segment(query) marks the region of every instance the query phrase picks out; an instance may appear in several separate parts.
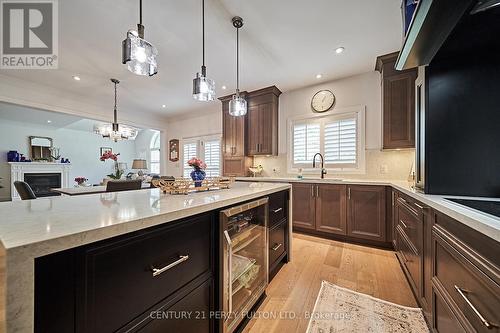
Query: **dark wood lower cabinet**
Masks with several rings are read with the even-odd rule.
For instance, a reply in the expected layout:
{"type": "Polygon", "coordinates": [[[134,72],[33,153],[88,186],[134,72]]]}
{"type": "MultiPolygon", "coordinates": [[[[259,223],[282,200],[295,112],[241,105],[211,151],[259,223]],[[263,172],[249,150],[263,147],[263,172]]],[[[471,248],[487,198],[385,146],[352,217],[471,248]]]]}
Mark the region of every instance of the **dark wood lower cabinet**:
{"type": "Polygon", "coordinates": [[[353,237],[383,242],[386,242],[386,206],[385,202],[386,190],[384,186],[358,185],[349,185],[347,188],[348,193],[347,208],[347,235],[353,237]]]}
{"type": "Polygon", "coordinates": [[[315,209],[316,211],[315,202],[315,185],[313,184],[294,183],[292,186],[292,202],[293,212],[292,216],[293,220],[293,226],[305,229],[315,230],[316,226],[315,221],[315,209]]]}
{"type": "Polygon", "coordinates": [[[346,185],[316,185],[315,195],[316,193],[316,210],[315,214],[316,220],[316,230],[335,234],[346,235],[346,185]]]}
{"type": "Polygon", "coordinates": [[[397,192],[395,196],[394,218],[394,230],[397,256],[406,275],[411,287],[429,325],[437,333],[459,332],[500,332],[500,255],[500,245],[492,239],[439,212],[432,209],[404,194],[397,192]]]}

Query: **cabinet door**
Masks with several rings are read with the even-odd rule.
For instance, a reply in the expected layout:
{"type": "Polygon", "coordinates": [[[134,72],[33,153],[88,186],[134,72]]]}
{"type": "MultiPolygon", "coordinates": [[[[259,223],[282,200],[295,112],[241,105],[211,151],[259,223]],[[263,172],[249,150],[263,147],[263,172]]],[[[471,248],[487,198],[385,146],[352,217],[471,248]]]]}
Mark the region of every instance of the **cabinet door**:
{"type": "Polygon", "coordinates": [[[247,147],[247,151],[249,156],[258,155],[259,153],[260,135],[260,125],[261,125],[259,120],[260,118],[259,105],[252,105],[254,106],[249,106],[248,111],[248,124],[247,147]]]}
{"type": "Polygon", "coordinates": [[[272,155],[273,153],[274,138],[273,135],[273,127],[278,125],[274,120],[273,107],[273,103],[268,103],[264,104],[260,104],[258,112],[259,116],[259,149],[258,154],[263,155],[272,155]]]}
{"type": "Polygon", "coordinates": [[[293,222],[293,226],[296,227],[308,229],[315,229],[315,201],[314,184],[293,184],[292,186],[293,222]]]}
{"type": "Polygon", "coordinates": [[[348,190],[347,233],[349,236],[371,240],[382,241],[386,241],[385,196],[385,186],[357,185],[349,185],[348,190]]]}
{"type": "Polygon", "coordinates": [[[415,89],[414,85],[417,74],[415,70],[400,74],[383,78],[383,149],[407,148],[411,148],[415,147],[415,89]]]}
{"type": "Polygon", "coordinates": [[[223,148],[222,146],[224,156],[230,156],[234,155],[234,151],[235,143],[234,141],[235,137],[235,119],[229,114],[228,107],[228,103],[223,101],[223,148]]]}
{"type": "Polygon", "coordinates": [[[316,185],[316,191],[317,195],[316,204],[316,230],[336,234],[346,235],[346,185],[316,185]]]}
{"type": "Polygon", "coordinates": [[[243,156],[244,157],[236,157],[224,158],[223,163],[223,170],[224,176],[241,177],[247,176],[247,158],[243,156]]]}
{"type": "Polygon", "coordinates": [[[245,136],[246,130],[245,126],[246,120],[246,116],[241,116],[237,117],[231,116],[233,123],[233,134],[234,156],[242,157],[246,155],[245,148],[245,136]]]}

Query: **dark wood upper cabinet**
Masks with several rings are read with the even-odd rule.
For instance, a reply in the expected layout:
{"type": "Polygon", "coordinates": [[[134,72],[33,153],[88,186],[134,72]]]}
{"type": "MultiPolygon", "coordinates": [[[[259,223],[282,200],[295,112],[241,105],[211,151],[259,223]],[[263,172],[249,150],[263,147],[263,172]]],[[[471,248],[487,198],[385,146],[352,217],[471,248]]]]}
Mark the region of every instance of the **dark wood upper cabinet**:
{"type": "MultiPolygon", "coordinates": [[[[221,97],[223,116],[223,153],[225,157],[240,156],[245,156],[246,154],[245,147],[246,149],[245,142],[246,128],[247,116],[236,117],[229,115],[229,102],[232,96],[221,97]]],[[[242,93],[242,96],[246,97],[246,93],[242,93]]]]}
{"type": "Polygon", "coordinates": [[[398,56],[398,52],[390,54],[378,57],[376,64],[376,70],[381,71],[382,89],[382,112],[383,122],[382,126],[383,140],[383,149],[415,148],[415,80],[417,76],[417,68],[401,71],[397,71],[394,67],[398,56]]]}
{"type": "Polygon", "coordinates": [[[292,186],[292,202],[293,212],[292,216],[293,222],[293,226],[296,227],[315,230],[315,184],[304,184],[294,183],[292,186]]]}
{"type": "Polygon", "coordinates": [[[251,92],[248,95],[248,132],[246,144],[248,156],[263,155],[278,155],[278,118],[279,98],[281,91],[274,86],[251,92]]]}
{"type": "MultiPolygon", "coordinates": [[[[247,116],[236,117],[229,115],[229,102],[233,95],[229,96],[221,97],[223,117],[222,116],[223,126],[223,137],[222,141],[223,161],[223,174],[226,176],[247,176],[248,168],[252,163],[252,158],[247,157],[245,140],[247,133],[247,116]]],[[[246,92],[242,92],[241,95],[246,98],[246,92]]]]}
{"type": "Polygon", "coordinates": [[[316,185],[316,230],[331,233],[345,235],[346,233],[346,185],[316,185]]]}
{"type": "Polygon", "coordinates": [[[348,190],[347,211],[347,235],[353,237],[384,242],[386,241],[386,205],[385,200],[386,190],[384,186],[360,185],[349,185],[347,189],[348,190]]]}

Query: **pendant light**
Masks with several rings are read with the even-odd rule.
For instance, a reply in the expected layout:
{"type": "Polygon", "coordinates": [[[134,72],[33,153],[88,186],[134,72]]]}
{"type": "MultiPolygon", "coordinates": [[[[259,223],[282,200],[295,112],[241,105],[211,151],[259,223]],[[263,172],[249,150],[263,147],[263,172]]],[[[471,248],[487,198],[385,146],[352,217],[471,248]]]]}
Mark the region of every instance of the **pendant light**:
{"type": "Polygon", "coordinates": [[[147,75],[151,76],[157,73],[157,62],[156,58],[158,54],[157,49],[150,43],[144,39],[144,27],[142,24],[142,0],[139,0],[139,12],[140,20],[137,31],[133,30],[129,30],[127,33],[127,37],[122,43],[122,63],[127,64],[128,70],[137,75],[147,75]]]}
{"type": "Polygon", "coordinates": [[[215,99],[215,82],[212,80],[206,77],[205,54],[205,0],[202,0],[202,62],[201,73],[197,73],[195,79],[193,79],[193,99],[201,101],[211,101],[215,99]]]}
{"type": "Polygon", "coordinates": [[[111,139],[116,142],[122,140],[135,139],[138,133],[137,129],[127,126],[123,125],[119,125],[117,121],[117,85],[121,82],[116,79],[110,79],[114,86],[114,116],[112,124],[105,124],[96,126],[94,129],[95,132],[103,137],[111,139]]]}
{"type": "Polygon", "coordinates": [[[229,103],[229,114],[233,116],[242,116],[246,115],[247,111],[247,102],[244,98],[240,96],[239,87],[239,30],[243,25],[243,19],[240,17],[233,17],[232,21],[233,25],[236,29],[236,92],[233,96],[229,103]]]}

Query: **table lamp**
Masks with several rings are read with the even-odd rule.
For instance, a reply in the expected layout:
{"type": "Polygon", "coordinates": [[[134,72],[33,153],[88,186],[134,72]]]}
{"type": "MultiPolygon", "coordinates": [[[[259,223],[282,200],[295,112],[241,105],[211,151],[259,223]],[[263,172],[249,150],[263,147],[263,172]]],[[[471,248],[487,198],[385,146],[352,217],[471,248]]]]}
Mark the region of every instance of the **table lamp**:
{"type": "Polygon", "coordinates": [[[138,173],[138,175],[142,177],[144,175],[143,170],[147,170],[147,161],[144,159],[134,159],[132,165],[132,169],[139,170],[138,173]]]}

